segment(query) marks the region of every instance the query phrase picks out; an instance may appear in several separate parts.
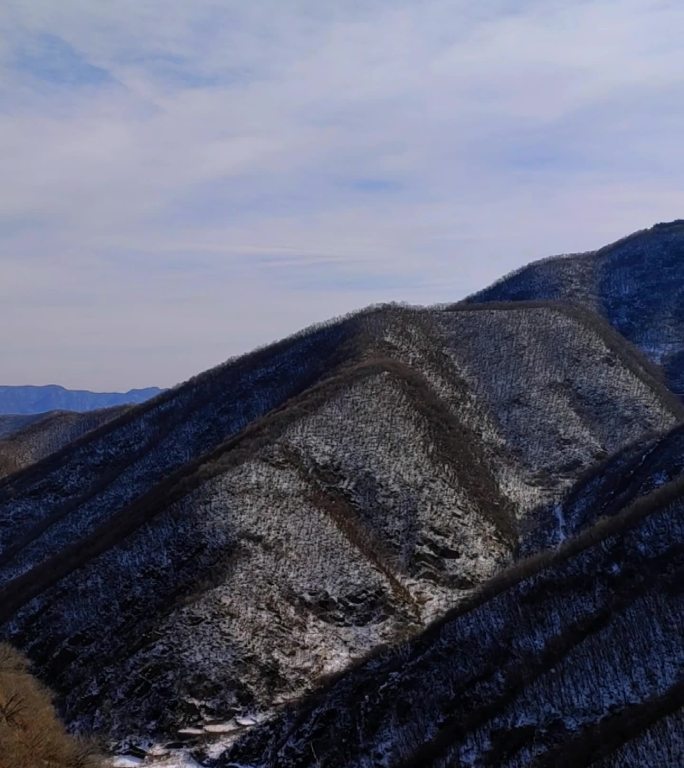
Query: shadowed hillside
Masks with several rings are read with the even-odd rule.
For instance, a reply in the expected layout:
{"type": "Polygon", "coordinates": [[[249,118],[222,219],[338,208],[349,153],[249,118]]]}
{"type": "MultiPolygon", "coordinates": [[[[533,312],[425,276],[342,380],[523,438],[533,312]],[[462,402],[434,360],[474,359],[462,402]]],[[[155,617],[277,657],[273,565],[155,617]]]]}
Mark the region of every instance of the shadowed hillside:
{"type": "Polygon", "coordinates": [[[28,426],[33,422],[42,418],[42,414],[36,414],[32,415],[0,415],[0,439],[5,439],[28,426]]]}
{"type": "Polygon", "coordinates": [[[50,412],[46,414],[18,416],[0,416],[0,478],[18,471],[54,453],[88,432],[115,418],[126,410],[126,405],[82,413],[70,412],[50,412]]]}
{"type": "Polygon", "coordinates": [[[572,488],[562,501],[540,507],[528,520],[528,531],[521,541],[521,552],[529,553],[558,546],[562,541],[602,518],[617,514],[638,498],[680,477],[684,469],[684,427],[680,424],[669,432],[645,437],[626,447],[604,461],[589,469],[572,488]]]}

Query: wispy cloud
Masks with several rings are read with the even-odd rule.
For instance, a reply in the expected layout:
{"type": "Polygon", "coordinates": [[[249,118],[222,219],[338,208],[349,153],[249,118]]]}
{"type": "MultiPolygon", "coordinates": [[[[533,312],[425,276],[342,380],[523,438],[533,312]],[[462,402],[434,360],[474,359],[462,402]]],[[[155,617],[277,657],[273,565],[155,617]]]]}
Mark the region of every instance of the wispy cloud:
{"type": "Polygon", "coordinates": [[[72,0],[7,0],[0,9],[0,128],[3,144],[0,192],[0,334],[4,382],[60,383],[104,388],[172,383],[237,352],[336,313],[378,300],[452,301],[533,257],[595,247],[641,226],[682,215],[684,156],[679,151],[684,115],[684,55],[679,37],[684,21],[682,4],[653,0],[599,0],[595,2],[411,0],[256,2],[156,0],[85,4],[72,0]]]}
{"type": "Polygon", "coordinates": [[[107,71],[90,63],[62,38],[48,33],[44,33],[25,37],[23,42],[16,45],[10,65],[18,75],[24,74],[38,82],[43,81],[53,86],[64,86],[75,87],[83,85],[98,86],[108,83],[110,79],[107,71]]]}

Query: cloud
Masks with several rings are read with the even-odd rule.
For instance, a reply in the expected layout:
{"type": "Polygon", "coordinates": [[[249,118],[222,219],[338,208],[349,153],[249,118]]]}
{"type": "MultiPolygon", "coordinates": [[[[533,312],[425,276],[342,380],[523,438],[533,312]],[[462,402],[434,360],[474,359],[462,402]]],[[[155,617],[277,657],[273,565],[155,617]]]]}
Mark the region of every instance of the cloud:
{"type": "Polygon", "coordinates": [[[62,39],[51,34],[43,33],[29,38],[25,44],[16,48],[12,64],[18,75],[23,72],[39,81],[43,81],[51,85],[72,86],[88,85],[93,86],[103,85],[109,81],[108,73],[102,68],[94,66],[84,59],[78,52],[62,39]]]}
{"type": "Polygon", "coordinates": [[[0,195],[0,295],[6,320],[0,331],[5,383],[56,383],[104,388],[174,383],[223,358],[331,315],[383,299],[425,303],[455,300],[532,258],[599,246],[637,228],[682,215],[684,158],[678,150],[682,130],[684,57],[678,37],[684,10],[678,3],[640,0],[548,1],[371,0],[229,2],[160,0],[89,4],[68,0],[7,0],[0,10],[0,121],[3,143],[0,195]]]}

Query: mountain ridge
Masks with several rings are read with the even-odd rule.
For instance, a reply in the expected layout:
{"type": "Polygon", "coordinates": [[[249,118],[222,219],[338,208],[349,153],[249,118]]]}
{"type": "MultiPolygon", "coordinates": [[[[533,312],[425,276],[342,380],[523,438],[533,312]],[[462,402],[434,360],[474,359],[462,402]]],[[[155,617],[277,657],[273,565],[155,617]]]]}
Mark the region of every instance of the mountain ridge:
{"type": "Polygon", "coordinates": [[[675,220],[633,233],[611,244],[590,252],[549,257],[526,265],[506,275],[488,287],[465,299],[464,303],[530,300],[566,300],[593,310],[607,319],[612,326],[640,349],[653,362],[661,368],[671,390],[684,398],[684,220],[675,220]]]}
{"type": "Polygon", "coordinates": [[[136,404],[158,395],[165,390],[155,387],[131,389],[126,392],[98,392],[68,389],[59,385],[0,385],[0,414],[22,415],[41,414],[53,411],[68,411],[85,412],[109,407],[136,404]]]}
{"type": "MultiPolygon", "coordinates": [[[[318,677],[343,667],[372,648],[413,633],[513,559],[518,525],[543,499],[558,499],[583,467],[642,434],[674,424],[682,406],[588,315],[545,303],[501,309],[418,310],[387,306],[315,331],[314,335],[261,352],[255,368],[240,360],[136,408],[60,453],[0,484],[0,514],[14,519],[12,542],[4,535],[2,569],[5,636],[28,650],[47,679],[59,690],[69,721],[122,736],[138,727],[171,737],[177,728],[200,725],[227,712],[265,711],[307,690],[318,677]],[[289,361],[293,349],[307,365],[301,392],[270,407],[207,453],[208,444],[192,459],[185,422],[168,415],[177,399],[202,436],[202,418],[218,427],[216,411],[195,405],[197,394],[231,391],[231,407],[244,412],[236,393],[263,401],[257,380],[270,387],[275,359],[289,361]],[[136,476],[125,468],[147,460],[144,452],[123,467],[133,482],[112,494],[122,475],[112,476],[109,490],[91,486],[83,461],[99,461],[94,445],[120,430],[127,451],[139,422],[150,425],[158,408],[165,408],[167,444],[178,429],[184,452],[171,480],[146,469],[136,476]],[[325,366],[319,366],[311,339],[323,342],[325,366]],[[138,640],[120,633],[137,626],[138,640]],[[576,360],[591,360],[591,375],[576,360]],[[141,673],[150,681],[136,689],[141,673]],[[95,705],[90,688],[106,706],[95,705]]],[[[92,477],[102,477],[95,462],[92,477]]]]}
{"type": "Polygon", "coordinates": [[[628,237],[600,251],[529,267],[462,303],[426,308],[382,304],[313,327],[217,367],[122,413],[0,481],[0,636],[29,653],[40,676],[56,690],[65,719],[77,731],[99,731],[119,747],[172,744],[211,766],[401,766],[496,765],[500,768],[602,760],[601,768],[616,768],[625,755],[646,753],[665,768],[666,749],[677,750],[681,687],[673,672],[683,654],[677,647],[677,578],[681,571],[684,449],[684,404],[672,390],[672,363],[657,353],[678,336],[677,291],[665,279],[679,274],[680,222],[628,237]],[[648,276],[671,323],[660,328],[657,302],[635,289],[648,276]],[[591,670],[605,667],[605,696],[591,670]],[[632,323],[634,300],[645,318],[641,328],[632,323]],[[654,238],[654,251],[645,262],[644,243],[654,238]],[[632,742],[620,735],[630,725],[632,742]]]}

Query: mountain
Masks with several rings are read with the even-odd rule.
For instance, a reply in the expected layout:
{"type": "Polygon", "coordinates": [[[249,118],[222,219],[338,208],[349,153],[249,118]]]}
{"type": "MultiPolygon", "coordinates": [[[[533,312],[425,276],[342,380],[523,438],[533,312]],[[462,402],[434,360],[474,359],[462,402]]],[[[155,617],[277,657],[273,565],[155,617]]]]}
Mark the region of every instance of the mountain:
{"type": "Polygon", "coordinates": [[[439,308],[374,307],[310,329],[212,369],[145,402],[84,420],[64,414],[0,419],[0,455],[22,459],[0,483],[0,635],[31,658],[37,676],[57,692],[60,711],[73,731],[100,733],[113,746],[153,757],[169,749],[175,756],[164,764],[227,766],[580,766],[681,765],[682,745],[682,508],[684,453],[684,407],[677,393],[678,293],[664,276],[677,277],[677,224],[663,225],[591,254],[553,259],[524,270],[467,302],[439,308]],[[657,295],[640,295],[638,281],[657,295]]]}
{"type": "Polygon", "coordinates": [[[127,406],[118,406],[110,408],[81,413],[56,411],[43,414],[4,416],[0,415],[0,478],[15,472],[48,456],[90,431],[109,421],[126,410],[127,406]]]}
{"type": "Polygon", "coordinates": [[[684,398],[684,221],[678,220],[635,233],[613,244],[589,253],[555,257],[533,263],[513,273],[469,299],[472,303],[541,300],[563,300],[584,306],[600,314],[626,338],[638,347],[651,361],[660,366],[672,390],[684,398]]]}
{"type": "Polygon", "coordinates": [[[141,403],[157,395],[164,390],[154,387],[139,389],[132,389],[124,393],[105,393],[80,390],[69,390],[57,385],[35,386],[14,386],[0,385],[0,414],[19,415],[45,413],[51,411],[72,411],[83,412],[124,405],[141,403]]]}
{"type": "Polygon", "coordinates": [[[556,547],[583,529],[605,518],[615,515],[626,507],[660,487],[675,481],[684,474],[684,425],[680,424],[672,430],[665,433],[640,439],[588,470],[564,497],[562,501],[541,507],[530,517],[529,528],[521,543],[521,552],[526,555],[556,547]]]}
{"type": "Polygon", "coordinates": [[[461,306],[446,310],[381,306],[308,331],[215,369],[124,413],[62,451],[0,482],[0,620],[4,637],[29,653],[41,677],[57,689],[68,722],[83,730],[97,730],[119,739],[172,739],[188,728],[207,734],[252,715],[265,716],[378,647],[411,637],[511,564],[540,506],[557,504],[588,468],[635,441],[673,427],[682,415],[682,404],[662,385],[652,367],[606,323],[589,311],[546,302],[505,306],[461,306]]]}
{"type": "Polygon", "coordinates": [[[41,418],[43,414],[32,414],[30,415],[0,415],[0,439],[5,439],[10,437],[28,426],[33,422],[41,418]]]}
{"type": "MultiPolygon", "coordinates": [[[[684,568],[684,478],[680,477],[630,502],[629,494],[611,516],[582,528],[558,548],[544,551],[505,570],[419,636],[392,649],[381,651],[270,722],[256,728],[224,754],[218,765],[289,768],[311,766],[393,766],[429,768],[433,766],[546,766],[624,768],[657,765],[663,768],[677,768],[684,754],[684,647],[684,601],[681,587],[684,568]]],[[[649,442],[640,449],[644,462],[630,479],[647,485],[659,482],[646,461],[653,448],[649,442]]],[[[611,485],[600,485],[593,490],[592,504],[604,508],[613,506],[611,485]]],[[[677,454],[681,452],[681,429],[661,439],[661,448],[670,443],[677,454]]]]}

